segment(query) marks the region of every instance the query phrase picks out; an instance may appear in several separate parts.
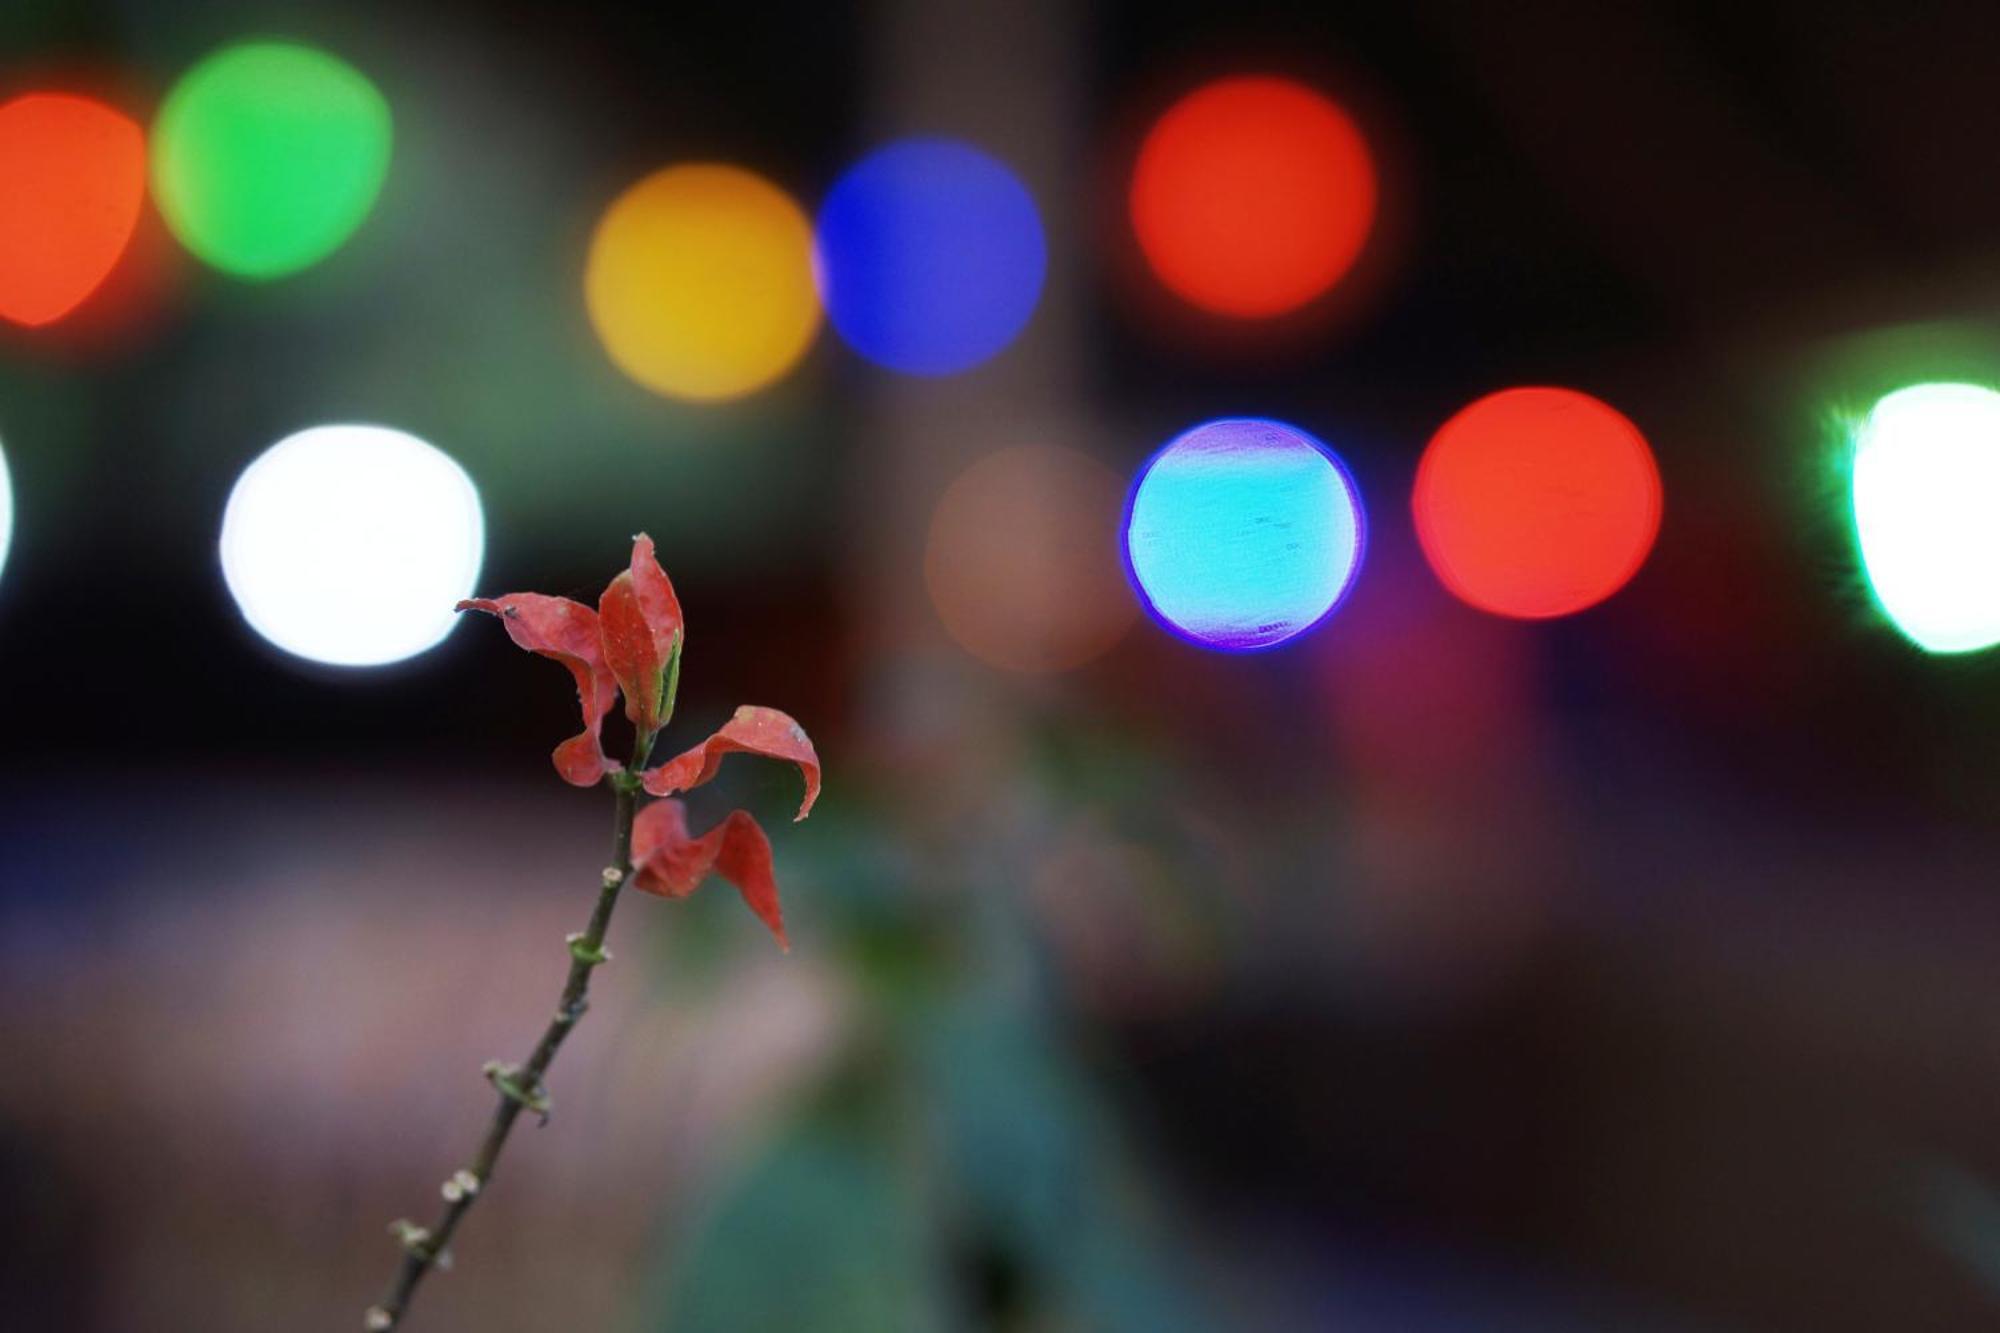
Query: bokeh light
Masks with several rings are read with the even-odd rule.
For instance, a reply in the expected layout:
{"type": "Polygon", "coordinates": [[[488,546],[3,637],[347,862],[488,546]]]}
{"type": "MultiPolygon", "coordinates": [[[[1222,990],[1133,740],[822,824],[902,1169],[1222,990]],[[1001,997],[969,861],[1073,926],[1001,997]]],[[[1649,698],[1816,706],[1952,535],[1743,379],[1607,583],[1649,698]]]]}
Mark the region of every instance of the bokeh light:
{"type": "Polygon", "coordinates": [[[981,459],[950,484],[933,513],[923,570],[929,595],[946,630],[961,647],[987,664],[1022,673],[1043,674],[1078,668],[1113,647],[1136,617],[1108,534],[1115,530],[1124,490],[1116,473],[1081,452],[1051,444],[1006,447],[981,459]]]}
{"type": "Polygon", "coordinates": [[[1904,388],[1880,398],[1856,432],[1852,465],[1852,511],[1859,548],[1874,597],[1892,622],[1917,645],[1933,653],[1964,653],[2000,644],[2000,393],[1973,384],[1933,383],[1904,388]]]}
{"type": "Polygon", "coordinates": [[[595,230],[586,266],[585,297],[590,319],[613,361],[637,382],[663,395],[698,400],[726,399],[755,391],[783,375],[805,354],[819,325],[820,310],[813,269],[813,235],[807,216],[788,195],[761,177],[733,166],[704,164],[670,167],[643,178],[614,201],[595,230]]]}
{"type": "Polygon", "coordinates": [[[483,559],[484,521],[479,496],[469,476],[444,452],[405,432],[373,426],[331,424],[295,433],[269,448],[242,473],[231,492],[221,528],[220,555],[226,582],[247,622],[264,638],[294,655],[338,666],[376,666],[410,657],[439,643],[456,624],[455,602],[471,595],[483,559]]]}
{"type": "Polygon", "coordinates": [[[1306,632],[1331,612],[1354,581],[1364,549],[1364,518],[1359,494],[1344,468],[1326,447],[1309,434],[1285,423],[1259,419],[1224,419],[1200,425],[1175,438],[1146,464],[1131,492],[1124,536],[1130,572],[1146,605],[1166,627],[1204,647],[1233,651],[1268,649],[1306,632]]]}
{"type": "Polygon", "coordinates": [[[339,248],[368,216],[386,179],[393,138],[389,105],[372,83],[352,66],[325,52],[293,43],[255,42],[230,46],[198,63],[175,84],[159,111],[153,134],[154,192],[169,226],[182,243],[208,264],[244,278],[269,279],[307,268],[339,248]]]}
{"type": "Polygon", "coordinates": [[[1643,564],[1658,534],[1663,504],[1661,479],[1651,451],[1638,429],[1619,412],[1592,396],[1565,388],[1529,387],[1504,390],[1479,399],[1449,419],[1430,441],[1419,466],[1413,496],[1414,517],[1423,552],[1441,581],[1460,599],[1483,610],[1520,619],[1568,615],[1603,601],[1627,583],[1643,564]]]}
{"type": "Polygon", "coordinates": [[[11,545],[14,506],[11,480],[4,451],[0,449],[0,573],[4,573],[11,545]]]}
{"type": "Polygon", "coordinates": [[[918,375],[947,375],[978,365],[1006,347],[1029,321],[1039,297],[1047,264],[1046,242],[1035,203],[1026,188],[1006,166],[977,148],[947,138],[916,138],[896,142],[867,155],[836,182],[816,218],[821,277],[830,318],[841,337],[867,359],[894,370],[918,375]]]}
{"type": "Polygon", "coordinates": [[[1139,151],[1128,202],[1140,251],[1163,284],[1195,307],[1238,319],[1270,317],[1298,309],[1331,289],[1357,262],[1377,216],[1378,175],[1366,141],[1350,116],[1322,94],[1293,80],[1242,75],[1209,83],[1175,103],[1148,132],[1139,151]]]}
{"type": "Polygon", "coordinates": [[[0,316],[26,326],[46,325],[68,314],[100,287],[127,249],[140,216],[147,177],[144,133],[133,120],[103,103],[85,97],[37,93],[16,98],[0,107],[0,268],[0,316]]]}

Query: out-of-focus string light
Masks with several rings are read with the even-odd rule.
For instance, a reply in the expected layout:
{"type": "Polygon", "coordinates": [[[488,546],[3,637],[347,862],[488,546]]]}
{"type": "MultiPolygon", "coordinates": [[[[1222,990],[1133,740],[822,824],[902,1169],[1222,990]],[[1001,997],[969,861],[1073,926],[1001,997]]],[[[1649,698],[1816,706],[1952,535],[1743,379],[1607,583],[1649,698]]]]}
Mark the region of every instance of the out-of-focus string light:
{"type": "Polygon", "coordinates": [[[81,304],[104,282],[128,247],[140,215],[147,180],[145,135],[135,121],[99,101],[65,94],[34,93],[0,104],[0,317],[32,327],[57,321],[81,304]]]}
{"type": "Polygon", "coordinates": [[[1592,396],[1565,388],[1529,387],[1504,390],[1479,399],[1449,419],[1430,441],[1419,465],[1412,501],[1418,536],[1428,562],[1448,589],[1475,608],[1517,618],[1551,618],[1578,612],[1607,598],[1627,583],[1643,564],[1658,534],[1663,504],[1661,479],[1651,451],[1638,429],[1619,412],[1592,396]]]}
{"type": "Polygon", "coordinates": [[[1229,317],[1262,319],[1296,310],[1325,293],[1350,271],[1361,253],[1377,215],[1378,175],[1365,138],[1347,113],[1322,94],[1290,79],[1240,75],[1208,83],[1173,105],[1147,133],[1138,155],[1129,195],[1130,216],[1142,254],[1164,286],[1202,310],[1229,317]]]}
{"type": "Polygon", "coordinates": [[[1026,325],[1037,303],[1048,262],[1043,229],[1032,195],[1004,164],[969,144],[945,138],[910,138],[869,153],[835,183],[815,221],[821,277],[830,320],[842,338],[868,360],[899,372],[937,376],[960,372],[987,360],[1007,346],[1026,325]]]}
{"type": "Polygon", "coordinates": [[[1901,632],[1920,647],[1935,654],[1972,652],[2000,643],[2000,392],[1973,384],[1933,383],[1906,387],[1880,399],[1859,426],[1853,441],[1851,492],[1853,522],[1868,581],[1878,605],[1901,632]]]}
{"type": "Polygon", "coordinates": [[[1143,467],[1130,494],[1124,535],[1129,571],[1146,606],[1167,628],[1201,646],[1230,652],[1272,648],[1302,634],[1330,615],[1352,584],[1364,553],[1364,519],[1360,496],[1345,468],[1323,444],[1297,427],[1265,419],[1224,419],[1197,426],[1168,443],[1143,467]]]}
{"type": "Polygon", "coordinates": [[[227,47],[196,64],[170,89],[153,130],[153,184],[164,218],[179,240],[207,264],[244,278],[271,279],[307,268],[337,250],[363,222],[376,202],[388,170],[393,138],[390,106],[366,76],[336,57],[311,47],[285,42],[248,42],[227,47]]]}
{"type": "Polygon", "coordinates": [[[819,325],[820,307],[814,278],[812,225],[790,196],[758,175],[733,166],[700,164],[670,167],[643,178],[614,201],[595,230],[586,266],[585,297],[590,319],[613,361],[637,382],[663,395],[696,400],[726,399],[750,393],[783,376],[807,350],[819,325]]]}
{"type": "Polygon", "coordinates": [[[473,591],[484,552],[484,522],[478,491],[453,459],[413,435],[377,426],[331,425],[304,430],[274,444],[241,474],[229,497],[221,528],[220,555],[226,582],[247,622],[265,639],[294,655],[337,666],[375,666],[408,658],[438,644],[455,625],[454,604],[473,591]]]}
{"type": "Polygon", "coordinates": [[[1037,444],[1006,447],[979,460],[950,485],[934,510],[925,550],[924,573],[928,593],[946,630],[961,647],[987,664],[1030,675],[1076,669],[1114,647],[1136,616],[1107,536],[1117,523],[1123,489],[1117,474],[1083,453],[1063,447],[1037,444]]]}

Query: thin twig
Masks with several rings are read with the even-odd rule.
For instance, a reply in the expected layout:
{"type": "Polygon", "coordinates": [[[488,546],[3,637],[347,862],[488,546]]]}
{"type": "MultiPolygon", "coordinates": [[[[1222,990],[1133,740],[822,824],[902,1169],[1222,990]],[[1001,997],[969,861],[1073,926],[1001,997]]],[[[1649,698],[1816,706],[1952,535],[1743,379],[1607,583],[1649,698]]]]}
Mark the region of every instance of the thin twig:
{"type": "Polygon", "coordinates": [[[631,838],[639,791],[638,773],[644,765],[652,737],[641,737],[629,769],[611,775],[616,799],[613,860],[602,876],[602,887],[585,931],[569,937],[571,966],[554,1015],[526,1062],[518,1067],[489,1063],[485,1072],[499,1094],[492,1121],[471,1166],[454,1174],[442,1187],[446,1205],[435,1223],[427,1229],[401,1219],[391,1228],[403,1245],[404,1257],[387,1299],[367,1310],[364,1327],[374,1333],[397,1328],[423,1278],[433,1268],[449,1265],[447,1248],[464,1215],[491,1182],[493,1172],[516,1119],[528,1108],[547,1120],[549,1103],[543,1079],[563,1042],[588,1009],[587,993],[593,970],[609,959],[602,946],[620,892],[631,873],[631,838]]]}

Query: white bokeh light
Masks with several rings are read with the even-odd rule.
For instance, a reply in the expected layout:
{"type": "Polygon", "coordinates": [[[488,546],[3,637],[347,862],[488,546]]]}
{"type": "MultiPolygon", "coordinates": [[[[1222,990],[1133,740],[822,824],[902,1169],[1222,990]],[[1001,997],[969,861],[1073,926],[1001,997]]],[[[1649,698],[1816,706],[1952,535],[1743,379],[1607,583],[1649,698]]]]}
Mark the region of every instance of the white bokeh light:
{"type": "Polygon", "coordinates": [[[13,503],[11,483],[4,452],[0,450],[0,572],[4,572],[10,546],[13,526],[13,503]]]}
{"type": "Polygon", "coordinates": [[[1881,608],[1912,641],[1931,653],[1967,653],[2000,644],[2000,393],[1973,384],[1931,383],[1903,388],[1880,399],[1857,432],[1852,468],[1853,515],[1866,573],[1881,608]]]}
{"type": "Polygon", "coordinates": [[[276,443],[244,470],[231,492],[223,520],[219,550],[226,583],[248,623],[269,642],[300,657],[338,666],[374,666],[409,658],[444,640],[457,621],[454,604],[472,593],[484,555],[484,520],[477,490],[464,470],[443,452],[405,432],[373,426],[331,425],[304,430],[276,443]]]}

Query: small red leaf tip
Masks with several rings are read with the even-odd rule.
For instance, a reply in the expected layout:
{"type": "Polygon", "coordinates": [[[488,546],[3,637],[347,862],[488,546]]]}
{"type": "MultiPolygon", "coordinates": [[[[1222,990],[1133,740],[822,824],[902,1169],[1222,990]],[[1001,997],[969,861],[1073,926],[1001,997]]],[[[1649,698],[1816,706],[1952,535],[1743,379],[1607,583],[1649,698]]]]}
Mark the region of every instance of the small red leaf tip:
{"type": "Polygon", "coordinates": [[[644,620],[629,572],[619,574],[605,589],[599,601],[598,620],[603,659],[626,696],[626,715],[642,734],[650,734],[659,728],[666,658],[655,650],[653,637],[644,620]]]}
{"type": "Polygon", "coordinates": [[[630,567],[616,576],[602,593],[598,609],[603,658],[624,691],[627,717],[645,735],[657,731],[663,719],[668,665],[683,627],[680,607],[669,580],[654,558],[652,541],[642,533],[635,538],[630,567]]]}
{"type": "Polygon", "coordinates": [[[799,723],[781,710],[748,705],[739,707],[728,723],[706,740],[643,775],[645,790],[662,797],[697,787],[713,779],[726,755],[740,751],[796,764],[805,782],[805,792],[794,822],[807,817],[820,793],[821,769],[813,744],[799,723]]]}
{"type": "Polygon", "coordinates": [[[663,657],[670,652],[676,636],[684,636],[684,618],[678,598],[669,578],[657,560],[653,540],[643,532],[635,535],[629,570],[641,613],[653,635],[656,649],[663,657]]]}
{"type": "Polygon", "coordinates": [[[768,838],[752,816],[741,810],[734,811],[719,825],[697,838],[689,835],[683,802],[665,799],[646,806],[636,817],[632,834],[633,888],[670,899],[686,898],[713,872],[735,885],[748,907],[770,929],[782,950],[789,952],[768,838]]]}

